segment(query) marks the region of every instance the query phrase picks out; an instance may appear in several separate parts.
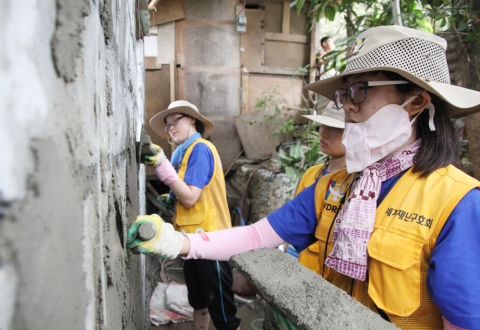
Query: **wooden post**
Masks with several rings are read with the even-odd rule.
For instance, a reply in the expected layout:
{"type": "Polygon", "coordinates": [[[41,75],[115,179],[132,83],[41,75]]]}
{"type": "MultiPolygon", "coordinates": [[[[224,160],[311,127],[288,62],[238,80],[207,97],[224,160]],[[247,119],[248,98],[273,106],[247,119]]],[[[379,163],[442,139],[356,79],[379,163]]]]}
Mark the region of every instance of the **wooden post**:
{"type": "Polygon", "coordinates": [[[175,100],[175,90],[176,92],[175,83],[175,73],[176,67],[175,62],[176,61],[172,60],[170,62],[170,102],[174,102],[175,100]]]}
{"type": "Polygon", "coordinates": [[[249,91],[249,75],[248,71],[244,70],[242,70],[241,74],[241,78],[242,98],[242,103],[241,114],[245,114],[250,112],[249,91]]]}
{"type": "Polygon", "coordinates": [[[283,12],[282,29],[282,33],[285,34],[289,34],[290,20],[290,10],[291,12],[290,5],[290,1],[284,1],[283,8],[283,12]]]}
{"type": "MultiPolygon", "coordinates": [[[[176,100],[175,96],[176,92],[176,82],[175,75],[176,69],[175,60],[171,60],[170,63],[170,102],[174,102],[176,100]]],[[[170,145],[171,149],[171,153],[173,153],[175,149],[175,146],[172,144],[170,145]]]]}

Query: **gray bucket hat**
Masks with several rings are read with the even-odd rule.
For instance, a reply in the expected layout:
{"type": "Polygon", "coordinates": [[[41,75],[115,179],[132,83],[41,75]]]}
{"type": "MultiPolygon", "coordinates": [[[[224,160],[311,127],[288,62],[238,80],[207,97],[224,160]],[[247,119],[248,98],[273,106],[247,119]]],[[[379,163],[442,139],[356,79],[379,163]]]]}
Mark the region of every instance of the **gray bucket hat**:
{"type": "Polygon", "coordinates": [[[340,109],[336,107],[334,102],[329,102],[322,114],[323,115],[304,115],[302,116],[320,124],[331,127],[343,129],[345,128],[345,112],[341,107],[340,109]]]}
{"type": "Polygon", "coordinates": [[[445,53],[447,42],[441,37],[425,32],[401,26],[394,25],[377,27],[369,29],[358,36],[349,53],[344,72],[339,75],[309,84],[305,88],[333,100],[333,95],[335,90],[343,87],[343,77],[350,75],[378,71],[387,71],[394,72],[424,89],[438,96],[452,106],[453,117],[460,117],[480,111],[480,92],[450,84],[450,77],[445,53]]]}
{"type": "Polygon", "coordinates": [[[203,124],[204,128],[204,132],[202,135],[203,138],[206,138],[210,137],[214,130],[214,125],[211,121],[200,114],[198,108],[193,104],[187,101],[182,100],[178,100],[171,103],[167,109],[161,111],[151,118],[149,122],[153,130],[161,137],[166,138],[168,137],[168,133],[165,132],[166,123],[165,121],[166,117],[172,114],[178,113],[187,115],[199,121],[203,124]]]}

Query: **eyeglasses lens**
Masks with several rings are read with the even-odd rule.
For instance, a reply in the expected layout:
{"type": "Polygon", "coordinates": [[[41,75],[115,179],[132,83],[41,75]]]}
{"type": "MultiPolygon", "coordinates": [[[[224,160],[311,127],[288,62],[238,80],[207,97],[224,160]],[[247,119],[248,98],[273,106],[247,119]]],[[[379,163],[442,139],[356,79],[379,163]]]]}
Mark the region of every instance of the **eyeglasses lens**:
{"type": "Polygon", "coordinates": [[[335,103],[338,108],[342,108],[345,100],[346,94],[346,90],[344,89],[337,89],[334,93],[334,97],[335,103]]]}
{"type": "Polygon", "coordinates": [[[353,104],[357,104],[361,103],[365,101],[366,95],[366,88],[365,84],[361,82],[353,83],[348,89],[340,89],[336,90],[334,94],[336,106],[342,108],[347,96],[349,96],[353,104]]]}
{"type": "Polygon", "coordinates": [[[366,96],[366,89],[363,83],[353,83],[349,88],[349,94],[351,98],[353,103],[356,104],[362,103],[365,100],[366,96]]]}
{"type": "Polygon", "coordinates": [[[176,126],[176,125],[180,119],[184,117],[185,116],[182,116],[174,118],[171,122],[166,125],[164,130],[167,132],[170,130],[171,126],[176,126]]]}

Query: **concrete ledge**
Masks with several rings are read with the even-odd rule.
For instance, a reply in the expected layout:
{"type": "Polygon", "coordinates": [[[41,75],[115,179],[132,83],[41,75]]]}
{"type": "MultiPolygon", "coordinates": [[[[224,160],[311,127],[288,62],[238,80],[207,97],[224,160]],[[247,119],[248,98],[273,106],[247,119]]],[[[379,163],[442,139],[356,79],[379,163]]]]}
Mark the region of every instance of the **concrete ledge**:
{"type": "Polygon", "coordinates": [[[294,259],[278,249],[259,249],[233,256],[230,260],[233,266],[255,286],[261,293],[264,299],[276,306],[297,325],[299,329],[317,330],[322,329],[376,329],[380,330],[397,329],[395,325],[386,321],[336,287],[329,283],[312,271],[303,266],[294,259]]]}

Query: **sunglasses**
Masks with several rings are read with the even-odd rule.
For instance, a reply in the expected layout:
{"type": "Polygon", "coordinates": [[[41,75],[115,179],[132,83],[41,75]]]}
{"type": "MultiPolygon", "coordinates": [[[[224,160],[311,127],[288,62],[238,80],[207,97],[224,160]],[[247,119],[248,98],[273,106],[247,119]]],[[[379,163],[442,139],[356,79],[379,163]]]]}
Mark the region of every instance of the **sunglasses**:
{"type": "Polygon", "coordinates": [[[177,117],[173,119],[170,123],[166,124],[165,129],[164,127],[165,132],[168,132],[172,126],[176,126],[176,125],[180,119],[186,117],[186,115],[182,115],[182,116],[177,117]]]}
{"type": "Polygon", "coordinates": [[[338,108],[342,108],[348,95],[349,96],[353,104],[359,104],[365,101],[367,94],[367,89],[376,86],[392,85],[403,84],[407,84],[411,82],[405,81],[368,81],[366,82],[356,82],[352,84],[346,89],[339,89],[335,90],[334,95],[334,100],[335,104],[338,108]]]}

